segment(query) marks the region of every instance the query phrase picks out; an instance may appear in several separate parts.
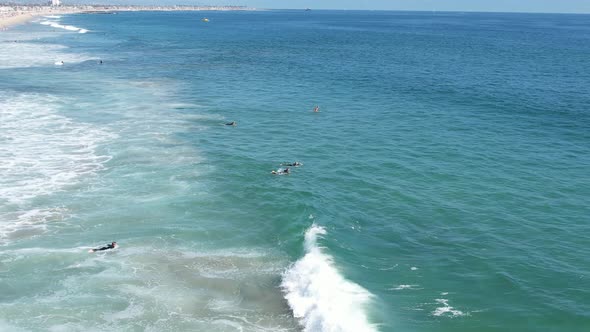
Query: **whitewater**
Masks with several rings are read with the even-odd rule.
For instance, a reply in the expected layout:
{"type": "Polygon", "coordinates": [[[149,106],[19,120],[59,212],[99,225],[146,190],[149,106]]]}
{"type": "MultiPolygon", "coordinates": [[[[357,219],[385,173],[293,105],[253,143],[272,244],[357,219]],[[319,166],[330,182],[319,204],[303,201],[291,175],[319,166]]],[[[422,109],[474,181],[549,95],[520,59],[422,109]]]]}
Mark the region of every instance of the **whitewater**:
{"type": "Polygon", "coordinates": [[[325,228],[313,224],[305,233],[305,256],[295,263],[283,276],[282,286],[286,294],[286,298],[290,305],[296,318],[299,318],[306,332],[321,331],[337,332],[342,331],[377,331],[368,320],[365,307],[369,304],[372,294],[358,285],[346,280],[334,266],[333,258],[323,253],[317,243],[318,237],[326,234],[325,228]]]}

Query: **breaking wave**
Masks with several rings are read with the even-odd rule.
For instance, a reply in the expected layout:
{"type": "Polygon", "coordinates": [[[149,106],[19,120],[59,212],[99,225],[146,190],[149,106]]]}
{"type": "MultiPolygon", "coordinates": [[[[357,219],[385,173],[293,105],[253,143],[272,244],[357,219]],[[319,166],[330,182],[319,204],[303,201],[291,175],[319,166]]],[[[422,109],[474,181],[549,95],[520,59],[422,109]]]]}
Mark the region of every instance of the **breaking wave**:
{"type": "Polygon", "coordinates": [[[372,298],[372,294],[360,286],[344,278],[335,267],[331,256],[325,254],[317,244],[318,236],[326,234],[325,228],[313,224],[305,233],[305,256],[299,260],[289,269],[283,275],[282,287],[285,293],[285,297],[289,304],[295,316],[303,327],[305,332],[343,332],[347,331],[362,332],[370,332],[378,330],[370,323],[367,316],[366,309],[372,298]]]}

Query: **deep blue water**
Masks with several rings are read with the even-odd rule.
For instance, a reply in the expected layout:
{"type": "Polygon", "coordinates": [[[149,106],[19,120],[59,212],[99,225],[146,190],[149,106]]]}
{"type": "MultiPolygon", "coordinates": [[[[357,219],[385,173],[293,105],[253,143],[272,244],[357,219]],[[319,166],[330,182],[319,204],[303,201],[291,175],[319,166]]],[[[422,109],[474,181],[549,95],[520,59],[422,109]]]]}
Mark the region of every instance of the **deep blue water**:
{"type": "Polygon", "coordinates": [[[586,331],[590,325],[590,111],[590,15],[318,11],[259,11],[255,12],[141,12],[47,18],[0,34],[0,263],[0,329],[34,331],[123,330],[142,331],[586,331]],[[114,252],[87,254],[87,249],[115,240],[121,245],[114,252]],[[271,175],[284,162],[303,162],[288,175],[271,175]],[[88,29],[87,34],[60,28],[56,24],[88,29]]]}

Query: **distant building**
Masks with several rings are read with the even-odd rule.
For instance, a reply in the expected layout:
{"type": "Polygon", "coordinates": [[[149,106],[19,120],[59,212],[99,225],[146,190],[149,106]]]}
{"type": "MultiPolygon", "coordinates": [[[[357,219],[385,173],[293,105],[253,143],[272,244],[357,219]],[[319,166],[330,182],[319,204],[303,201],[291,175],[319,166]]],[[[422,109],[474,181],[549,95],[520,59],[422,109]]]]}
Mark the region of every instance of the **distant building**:
{"type": "Polygon", "coordinates": [[[60,0],[51,0],[50,4],[52,5],[50,6],[60,6],[61,3],[60,0]]]}

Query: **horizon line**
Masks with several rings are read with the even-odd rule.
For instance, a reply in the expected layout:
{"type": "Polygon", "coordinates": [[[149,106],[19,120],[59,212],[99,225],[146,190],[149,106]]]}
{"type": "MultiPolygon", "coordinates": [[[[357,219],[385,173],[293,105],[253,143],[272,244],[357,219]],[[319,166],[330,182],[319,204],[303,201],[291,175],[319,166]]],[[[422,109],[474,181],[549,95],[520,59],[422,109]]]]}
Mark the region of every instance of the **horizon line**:
{"type": "MultiPolygon", "coordinates": [[[[488,11],[468,10],[437,10],[415,9],[358,9],[338,8],[340,9],[332,8],[316,8],[318,9],[309,8],[312,11],[387,11],[410,12],[423,12],[430,13],[434,12],[437,13],[441,12],[448,13],[494,13],[517,14],[570,14],[589,15],[590,11],[588,12],[554,12],[532,11],[529,12],[525,11],[510,11],[492,10],[488,11]]],[[[308,8],[270,8],[251,7],[245,6],[251,8],[265,10],[291,10],[304,11],[308,8]]]]}
{"type": "MultiPolygon", "coordinates": [[[[126,4],[85,4],[80,3],[76,4],[63,4],[58,7],[90,6],[91,7],[141,7],[145,8],[182,7],[236,7],[247,8],[253,10],[276,10],[305,11],[309,9],[311,11],[372,11],[395,12],[445,13],[484,13],[507,14],[555,14],[578,15],[589,15],[590,12],[573,12],[569,11],[557,12],[531,11],[515,11],[493,10],[482,11],[480,10],[450,10],[446,9],[442,10],[410,9],[370,9],[338,8],[272,8],[250,7],[247,5],[206,5],[202,4],[198,5],[182,4],[154,5],[126,4]]],[[[0,2],[0,6],[44,6],[53,7],[45,3],[28,3],[0,2]]]]}

